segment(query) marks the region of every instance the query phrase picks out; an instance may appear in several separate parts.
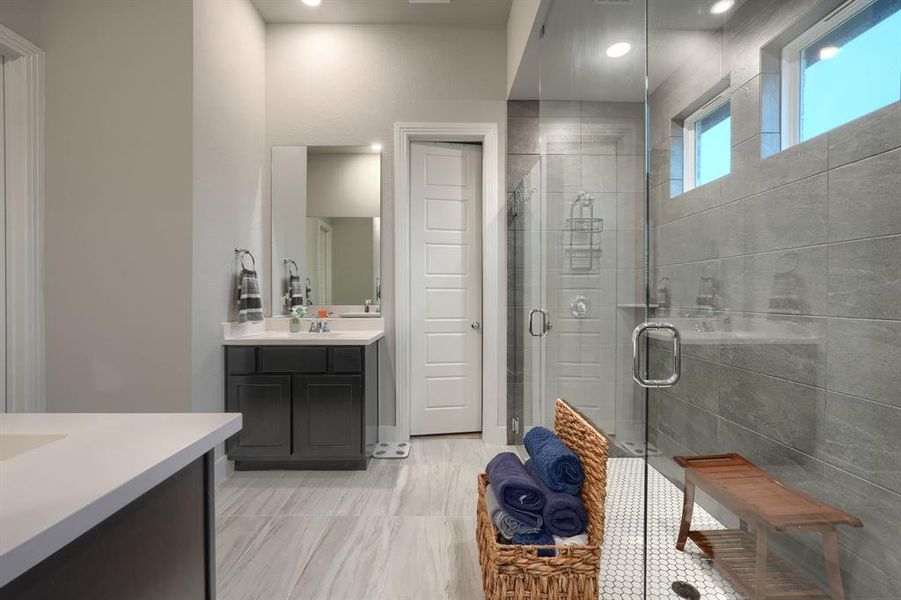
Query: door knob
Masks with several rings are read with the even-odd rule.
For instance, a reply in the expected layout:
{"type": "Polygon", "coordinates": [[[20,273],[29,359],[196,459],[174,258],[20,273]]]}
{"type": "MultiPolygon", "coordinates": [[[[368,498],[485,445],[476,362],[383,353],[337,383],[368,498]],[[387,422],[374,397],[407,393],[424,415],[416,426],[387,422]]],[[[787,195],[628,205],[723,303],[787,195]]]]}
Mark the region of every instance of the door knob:
{"type": "Polygon", "coordinates": [[[481,324],[477,321],[476,321],[471,324],[471,328],[476,331],[480,330],[481,326],[481,324]]]}

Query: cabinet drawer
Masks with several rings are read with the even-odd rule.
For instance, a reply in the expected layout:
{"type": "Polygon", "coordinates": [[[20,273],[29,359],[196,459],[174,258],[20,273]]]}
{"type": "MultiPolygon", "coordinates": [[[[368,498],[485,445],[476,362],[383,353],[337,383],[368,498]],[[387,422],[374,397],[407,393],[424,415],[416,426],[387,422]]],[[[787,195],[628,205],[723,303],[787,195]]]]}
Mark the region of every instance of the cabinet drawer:
{"type": "Polygon", "coordinates": [[[256,373],[256,347],[227,347],[227,372],[230,374],[251,374],[256,373]]]}
{"type": "Polygon", "coordinates": [[[271,373],[325,373],[327,369],[327,353],[326,348],[318,347],[300,348],[264,348],[259,348],[260,358],[260,367],[262,372],[271,373]]]}
{"type": "Polygon", "coordinates": [[[331,373],[360,373],[362,370],[362,349],[358,347],[334,347],[329,350],[331,354],[329,364],[331,373]]]}

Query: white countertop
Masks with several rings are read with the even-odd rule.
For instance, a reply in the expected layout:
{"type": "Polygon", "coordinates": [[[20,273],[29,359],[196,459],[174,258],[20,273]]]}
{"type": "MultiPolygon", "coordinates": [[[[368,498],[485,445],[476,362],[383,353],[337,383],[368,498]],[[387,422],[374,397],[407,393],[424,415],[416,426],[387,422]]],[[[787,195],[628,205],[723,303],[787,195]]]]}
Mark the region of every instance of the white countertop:
{"type": "Polygon", "coordinates": [[[384,337],[384,318],[327,318],[331,332],[327,333],[309,333],[310,319],[302,319],[300,333],[289,332],[289,318],[267,318],[263,322],[247,323],[223,323],[223,344],[233,346],[247,345],[254,346],[277,345],[281,346],[294,345],[350,346],[368,345],[384,337]]]}
{"type": "Polygon", "coordinates": [[[240,430],[241,415],[225,413],[136,414],[0,414],[0,588],[54,553],[240,430]]]}

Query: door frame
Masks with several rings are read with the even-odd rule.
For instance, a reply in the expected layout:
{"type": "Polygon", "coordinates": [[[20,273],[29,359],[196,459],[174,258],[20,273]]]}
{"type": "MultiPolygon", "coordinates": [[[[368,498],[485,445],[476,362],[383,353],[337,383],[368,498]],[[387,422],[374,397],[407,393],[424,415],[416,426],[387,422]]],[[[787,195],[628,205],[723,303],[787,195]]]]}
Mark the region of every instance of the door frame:
{"type": "Polygon", "coordinates": [[[506,223],[500,199],[501,177],[498,132],[497,123],[398,123],[394,125],[395,182],[394,231],[395,239],[394,272],[395,276],[394,327],[396,350],[396,427],[380,427],[380,439],[409,441],[412,379],[412,332],[408,318],[411,302],[410,247],[410,147],[413,142],[476,142],[482,144],[482,208],[481,212],[482,278],[482,439],[488,443],[505,444],[506,440],[505,412],[506,407],[506,272],[504,234],[506,223]]]}
{"type": "Polygon", "coordinates": [[[44,117],[44,51],[6,27],[0,25],[0,50],[7,58],[4,68],[4,96],[6,149],[6,279],[17,283],[12,289],[3,291],[6,295],[7,325],[6,337],[7,355],[6,373],[7,411],[12,412],[41,412],[46,410],[46,370],[44,292],[44,153],[43,137],[44,117]]]}

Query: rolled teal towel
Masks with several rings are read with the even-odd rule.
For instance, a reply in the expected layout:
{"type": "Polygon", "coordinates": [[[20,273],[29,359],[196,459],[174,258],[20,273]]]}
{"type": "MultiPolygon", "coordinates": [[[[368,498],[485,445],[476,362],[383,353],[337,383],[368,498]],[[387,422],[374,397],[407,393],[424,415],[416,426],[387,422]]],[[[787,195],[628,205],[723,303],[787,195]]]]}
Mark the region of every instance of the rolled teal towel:
{"type": "MultiPolygon", "coordinates": [[[[511,544],[522,545],[554,545],[554,537],[544,529],[536,533],[523,533],[515,535],[511,540],[511,544]]],[[[538,549],[537,556],[556,556],[556,551],[552,549],[538,549]]]]}
{"type": "Polygon", "coordinates": [[[486,488],[486,493],[485,495],[488,513],[502,537],[508,540],[512,539],[515,535],[519,534],[538,533],[541,529],[542,521],[541,517],[537,517],[537,525],[531,525],[523,522],[513,517],[501,508],[496,497],[492,486],[489,484],[486,488]]]}
{"type": "Polygon", "coordinates": [[[550,430],[540,426],[532,428],[525,436],[523,442],[532,460],[535,472],[550,490],[574,495],[578,494],[580,487],[584,480],[584,472],[578,457],[550,430]]]}

